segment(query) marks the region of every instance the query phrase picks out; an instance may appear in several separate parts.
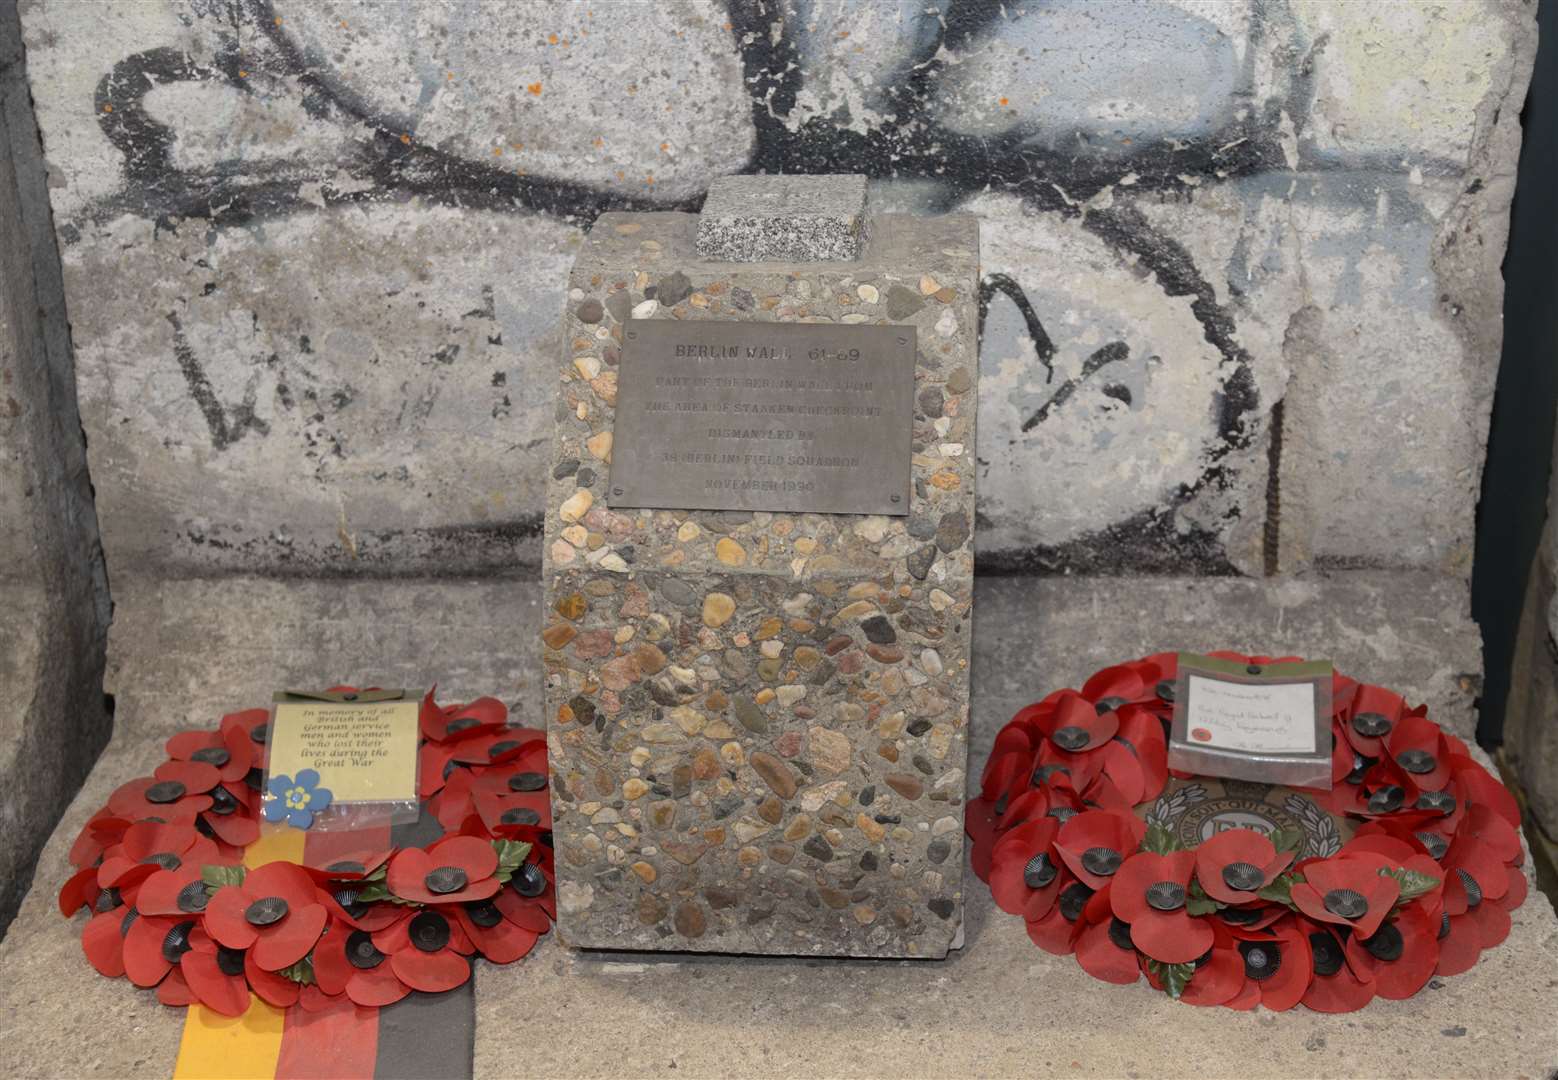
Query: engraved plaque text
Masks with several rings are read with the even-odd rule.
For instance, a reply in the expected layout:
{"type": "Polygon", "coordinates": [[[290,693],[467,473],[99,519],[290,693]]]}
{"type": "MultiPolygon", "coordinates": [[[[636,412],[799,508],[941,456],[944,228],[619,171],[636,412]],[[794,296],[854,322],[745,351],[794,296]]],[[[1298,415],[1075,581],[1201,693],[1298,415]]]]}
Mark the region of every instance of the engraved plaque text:
{"type": "Polygon", "coordinates": [[[915,327],[700,321],[634,320],[626,325],[619,371],[608,505],[615,508],[727,509],[860,514],[905,515],[909,504],[915,358],[915,327]]]}

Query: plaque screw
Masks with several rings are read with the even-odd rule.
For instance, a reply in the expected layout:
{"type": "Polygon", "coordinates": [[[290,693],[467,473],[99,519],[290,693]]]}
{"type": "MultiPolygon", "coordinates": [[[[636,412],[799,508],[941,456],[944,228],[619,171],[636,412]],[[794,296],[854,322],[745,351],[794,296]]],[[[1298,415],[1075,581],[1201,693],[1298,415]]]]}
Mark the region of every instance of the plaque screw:
{"type": "Polygon", "coordinates": [[[907,338],[899,335],[896,339],[898,345],[907,345],[907,338]]]}
{"type": "Polygon", "coordinates": [[[890,497],[890,501],[895,504],[901,502],[901,496],[897,494],[892,494],[890,497]]]}
{"type": "Polygon", "coordinates": [[[637,335],[637,331],[628,331],[626,336],[630,339],[636,339],[637,335]]]}
{"type": "Polygon", "coordinates": [[[615,496],[621,496],[623,493],[623,489],[620,487],[616,487],[612,489],[615,496]]]}

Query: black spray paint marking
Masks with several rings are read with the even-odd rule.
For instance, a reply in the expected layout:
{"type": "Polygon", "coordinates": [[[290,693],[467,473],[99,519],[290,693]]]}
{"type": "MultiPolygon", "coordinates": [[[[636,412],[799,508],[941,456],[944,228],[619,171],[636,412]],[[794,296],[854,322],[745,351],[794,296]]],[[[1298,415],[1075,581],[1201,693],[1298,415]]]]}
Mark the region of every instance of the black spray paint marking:
{"type": "Polygon", "coordinates": [[[191,397],[200,409],[209,430],[213,447],[219,451],[224,450],[240,439],[251,429],[263,436],[269,434],[269,424],[255,415],[256,396],[252,390],[246,394],[243,404],[228,412],[218,399],[204,370],[188,341],[177,313],[169,312],[166,317],[173,329],[175,358],[184,377],[191,397]]]}
{"type": "MultiPolygon", "coordinates": [[[[432,204],[545,214],[586,225],[605,210],[697,210],[702,198],[671,201],[602,190],[561,179],[526,176],[448,154],[408,136],[405,120],[380,112],[344,85],[326,65],[313,62],[280,24],[269,0],[236,0],[225,9],[230,24],[210,64],[199,64],[172,47],[152,49],[120,61],[96,88],[97,115],[105,133],[122,154],[126,188],[93,211],[101,219],[126,210],[155,218],[160,229],[192,217],[225,227],[310,208],[297,195],[300,183],[318,180],[327,205],[412,194],[432,204]],[[320,168],[228,162],[204,171],[180,171],[172,161],[173,131],[147,114],[144,97],[155,86],[182,81],[219,81],[246,94],[258,94],[261,75],[296,79],[310,115],[372,130],[368,144],[349,158],[320,168]],[[340,192],[329,180],[341,172],[372,187],[340,192]]],[[[1149,141],[1108,155],[1030,144],[1024,131],[993,137],[962,135],[936,123],[928,112],[946,51],[972,49],[1008,15],[999,0],[939,0],[891,79],[892,120],[863,134],[818,117],[793,129],[788,121],[805,78],[792,10],[780,0],[732,0],[726,5],[752,105],[757,140],[744,172],[860,172],[877,179],[934,181],[933,208],[950,209],[974,194],[994,190],[1019,197],[1030,210],[1082,216],[1084,225],[1123,255],[1133,256],[1156,274],[1168,296],[1193,296],[1192,311],[1230,366],[1224,392],[1213,404],[1219,427],[1202,479],[1179,490],[1156,520],[1161,521],[1208,483],[1225,487],[1231,480],[1220,460],[1250,441],[1247,419],[1259,405],[1247,354],[1235,341],[1234,322],[1186,251],[1128,206],[1082,211],[1081,204],[1130,173],[1139,192],[1183,193],[1196,184],[1287,168],[1278,123],[1290,116],[1301,140],[1313,88],[1313,65],[1306,58],[1283,93],[1265,101],[1263,110],[1230,111],[1225,123],[1205,136],[1149,141]]],[[[179,363],[219,449],[265,424],[239,408],[229,420],[185,342],[179,363]]],[[[1163,540],[1171,567],[1222,573],[1227,559],[1206,557],[1216,537],[1151,528],[1132,518],[1132,530],[1163,540]]],[[[1056,350],[1019,282],[997,274],[980,288],[981,324],[995,290],[1011,298],[1025,319],[1038,361],[1049,368],[1056,350]]],[[[1253,8],[1244,85],[1253,87],[1253,58],[1277,27],[1294,26],[1285,2],[1274,0],[1253,8]]],[[[1066,563],[1090,543],[1117,549],[1117,528],[1035,554],[1066,563]]],[[[1054,412],[1054,400],[1022,424],[1025,432],[1054,412]]]]}

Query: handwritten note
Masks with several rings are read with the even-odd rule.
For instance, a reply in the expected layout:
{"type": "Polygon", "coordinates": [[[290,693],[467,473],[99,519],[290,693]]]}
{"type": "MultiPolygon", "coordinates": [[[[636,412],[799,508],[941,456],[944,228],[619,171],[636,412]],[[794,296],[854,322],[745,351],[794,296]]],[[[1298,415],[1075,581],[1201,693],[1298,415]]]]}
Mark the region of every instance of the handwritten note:
{"type": "Polygon", "coordinates": [[[1315,753],[1315,688],[1312,682],[1246,685],[1193,675],[1189,677],[1186,732],[1190,744],[1237,751],[1275,753],[1315,753]]]}
{"type": "Polygon", "coordinates": [[[418,704],[416,699],[375,703],[347,704],[312,702],[278,704],[270,738],[270,773],[294,776],[299,769],[313,768],[320,774],[320,785],[331,790],[337,803],[417,801],[418,704]]]}

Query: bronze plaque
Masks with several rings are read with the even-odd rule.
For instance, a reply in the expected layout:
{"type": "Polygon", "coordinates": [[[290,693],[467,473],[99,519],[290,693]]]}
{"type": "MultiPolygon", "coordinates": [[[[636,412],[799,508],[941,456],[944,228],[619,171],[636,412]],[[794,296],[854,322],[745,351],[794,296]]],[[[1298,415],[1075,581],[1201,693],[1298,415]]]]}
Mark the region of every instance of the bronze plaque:
{"type": "Polygon", "coordinates": [[[906,515],[909,503],[916,342],[914,327],[705,321],[635,320],[626,325],[619,371],[607,506],[616,508],[721,509],[860,514],[906,515]]]}

